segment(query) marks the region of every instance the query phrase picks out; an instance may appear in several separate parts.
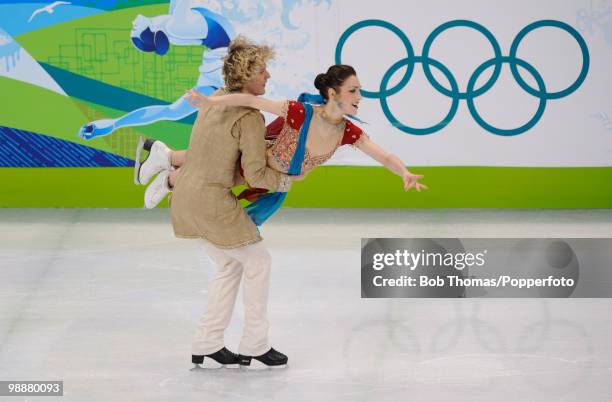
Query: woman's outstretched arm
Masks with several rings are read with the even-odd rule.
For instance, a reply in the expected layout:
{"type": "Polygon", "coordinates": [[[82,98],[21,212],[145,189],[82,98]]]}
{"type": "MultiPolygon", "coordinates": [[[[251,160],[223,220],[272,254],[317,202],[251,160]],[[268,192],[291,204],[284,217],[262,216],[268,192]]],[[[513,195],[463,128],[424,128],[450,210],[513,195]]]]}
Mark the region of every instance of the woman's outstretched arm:
{"type": "Polygon", "coordinates": [[[389,170],[402,178],[404,182],[404,190],[407,191],[414,187],[419,193],[421,189],[427,189],[427,186],[418,182],[418,181],[424,177],[423,175],[416,175],[409,172],[401,160],[396,156],[387,152],[382,148],[367,137],[362,137],[356,145],[361,151],[383,165],[389,170]]]}
{"type": "Polygon", "coordinates": [[[249,107],[274,114],[283,117],[285,101],[275,101],[250,94],[242,93],[238,93],[214,96],[207,96],[194,89],[190,89],[187,93],[190,105],[202,107],[215,105],[220,106],[240,106],[249,107]]]}

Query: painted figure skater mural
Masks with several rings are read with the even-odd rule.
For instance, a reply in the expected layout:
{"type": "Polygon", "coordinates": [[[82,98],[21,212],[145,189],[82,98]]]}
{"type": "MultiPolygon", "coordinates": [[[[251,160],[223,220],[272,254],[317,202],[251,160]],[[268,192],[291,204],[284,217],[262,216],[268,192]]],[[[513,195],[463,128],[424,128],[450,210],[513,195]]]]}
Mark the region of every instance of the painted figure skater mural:
{"type": "MultiPolygon", "coordinates": [[[[195,89],[199,92],[209,95],[223,86],[221,69],[228,45],[235,35],[232,26],[226,18],[203,7],[192,7],[192,0],[172,0],[170,4],[169,13],[149,18],[139,14],[134,20],[130,39],[137,50],[145,52],[154,52],[160,56],[165,55],[171,46],[206,46],[199,69],[200,73],[195,89]]],[[[82,138],[90,139],[111,134],[118,129],[124,127],[148,125],[161,120],[179,120],[190,115],[199,109],[195,106],[190,105],[186,97],[183,96],[171,104],[147,106],[130,112],[116,119],[106,119],[94,121],[82,126],[77,134],[82,138]]]]}

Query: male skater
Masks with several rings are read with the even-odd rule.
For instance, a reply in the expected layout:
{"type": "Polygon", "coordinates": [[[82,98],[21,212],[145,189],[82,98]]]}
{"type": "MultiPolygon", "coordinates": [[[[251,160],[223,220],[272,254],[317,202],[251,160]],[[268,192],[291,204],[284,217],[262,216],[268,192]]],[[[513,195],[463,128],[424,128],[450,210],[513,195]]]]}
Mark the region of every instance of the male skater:
{"type": "MultiPolygon", "coordinates": [[[[268,341],[267,307],[271,259],[256,226],[231,191],[238,169],[242,168],[244,177],[249,186],[287,192],[291,184],[291,177],[266,167],[265,125],[263,116],[255,108],[215,106],[200,110],[192,132],[186,160],[176,176],[170,175],[171,163],[168,150],[155,143],[145,145],[151,152],[147,160],[140,167],[140,175],[149,175],[146,171],[158,171],[160,167],[150,166],[162,160],[166,170],[160,173],[164,186],[174,186],[170,203],[171,215],[175,236],[186,238],[201,238],[208,255],[218,266],[218,272],[209,287],[207,309],[200,322],[192,347],[192,362],[198,366],[207,357],[222,365],[235,364],[249,367],[253,358],[269,367],[284,366],[288,360],[287,356],[271,348],[268,341]],[[243,276],[245,316],[243,333],[237,355],[224,348],[224,331],[229,323],[240,283],[243,276]]],[[[263,95],[269,75],[265,64],[274,56],[271,48],[254,44],[242,37],[238,37],[230,45],[222,69],[226,87],[216,93],[242,92],[257,95],[263,95]]]]}

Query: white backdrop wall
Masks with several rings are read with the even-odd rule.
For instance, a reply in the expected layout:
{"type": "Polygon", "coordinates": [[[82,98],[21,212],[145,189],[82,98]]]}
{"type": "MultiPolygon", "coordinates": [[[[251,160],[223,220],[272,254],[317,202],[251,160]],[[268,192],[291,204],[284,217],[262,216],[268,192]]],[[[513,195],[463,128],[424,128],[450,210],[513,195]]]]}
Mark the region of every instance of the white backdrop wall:
{"type": "MultiPolygon", "coordinates": [[[[578,41],[565,30],[555,27],[542,27],[527,34],[518,46],[517,57],[532,65],[542,77],[548,93],[561,92],[577,80],[585,61],[590,63],[586,77],[574,92],[562,98],[548,100],[543,114],[533,127],[521,134],[512,136],[495,135],[478,124],[471,115],[465,99],[459,100],[456,115],[443,128],[429,135],[410,135],[393,126],[383,112],[379,99],[363,99],[358,117],[369,123],[362,126],[378,144],[394,152],[410,165],[433,166],[463,165],[476,166],[612,166],[612,96],[612,1],[575,0],[501,1],[474,0],[390,1],[297,1],[283,24],[278,18],[279,2],[239,2],[236,7],[251,20],[236,25],[238,32],[276,46],[277,60],[270,68],[272,76],[268,96],[275,98],[294,98],[304,90],[315,92],[312,82],[316,74],[335,62],[335,52],[340,37],[350,26],[361,21],[375,19],[395,25],[410,40],[416,56],[420,56],[427,37],[439,26],[452,20],[470,20],[488,29],[499,44],[502,56],[508,56],[512,42],[522,29],[539,20],[556,20],[568,25],[583,39],[588,49],[588,59],[584,58],[578,41]]],[[[343,47],[342,63],[354,65],[364,90],[378,91],[383,76],[394,63],[408,56],[403,44],[397,35],[386,29],[371,26],[358,30],[350,36],[343,47]]],[[[477,111],[487,123],[502,129],[513,129],[524,125],[536,114],[540,100],[519,87],[506,62],[495,84],[474,101],[477,111]]],[[[456,79],[459,91],[465,92],[470,77],[479,66],[494,56],[492,45],[481,32],[465,27],[454,27],[443,32],[433,41],[429,55],[443,64],[456,79]]],[[[443,120],[450,108],[453,99],[436,90],[426,78],[421,64],[416,64],[413,75],[405,87],[388,98],[389,109],[400,122],[411,127],[422,128],[433,126],[443,120]]],[[[357,152],[344,148],[333,157],[332,164],[369,165],[375,163],[357,152]]],[[[520,66],[519,72],[529,86],[537,87],[533,76],[520,66]]],[[[480,88],[492,75],[493,66],[483,72],[475,87],[480,88]]],[[[432,68],[435,78],[446,88],[450,84],[437,69],[432,68]]],[[[400,81],[405,67],[392,74],[389,87],[400,81]]],[[[200,2],[214,10],[218,2],[200,2]]]]}

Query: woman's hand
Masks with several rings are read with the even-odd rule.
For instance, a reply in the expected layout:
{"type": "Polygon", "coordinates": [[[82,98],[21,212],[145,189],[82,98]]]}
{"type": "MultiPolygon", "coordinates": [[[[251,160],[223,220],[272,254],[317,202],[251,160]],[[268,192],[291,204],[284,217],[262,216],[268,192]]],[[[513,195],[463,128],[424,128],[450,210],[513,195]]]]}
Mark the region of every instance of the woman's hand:
{"type": "Polygon", "coordinates": [[[366,136],[365,138],[361,138],[358,147],[362,151],[369,156],[380,163],[394,173],[402,177],[404,184],[404,190],[408,192],[411,188],[415,188],[419,192],[423,189],[429,189],[426,185],[417,182],[425,176],[421,175],[415,175],[406,170],[404,163],[396,156],[388,153],[383,149],[372,141],[366,136]]]}
{"type": "Polygon", "coordinates": [[[187,91],[186,92],[189,103],[189,105],[194,106],[202,107],[211,105],[210,97],[207,96],[203,94],[195,89],[191,89],[187,91]]]}
{"type": "Polygon", "coordinates": [[[405,172],[402,177],[404,182],[404,190],[408,192],[411,188],[415,188],[419,193],[422,189],[427,189],[429,188],[425,185],[420,183],[417,181],[421,179],[425,176],[421,175],[416,175],[409,172],[405,172]]]}

